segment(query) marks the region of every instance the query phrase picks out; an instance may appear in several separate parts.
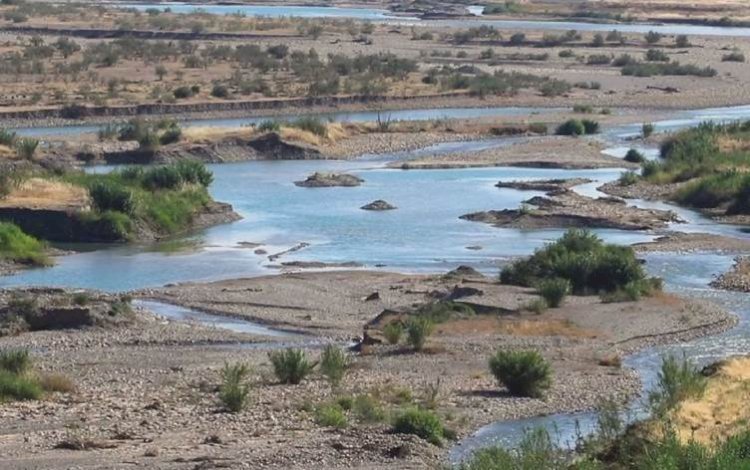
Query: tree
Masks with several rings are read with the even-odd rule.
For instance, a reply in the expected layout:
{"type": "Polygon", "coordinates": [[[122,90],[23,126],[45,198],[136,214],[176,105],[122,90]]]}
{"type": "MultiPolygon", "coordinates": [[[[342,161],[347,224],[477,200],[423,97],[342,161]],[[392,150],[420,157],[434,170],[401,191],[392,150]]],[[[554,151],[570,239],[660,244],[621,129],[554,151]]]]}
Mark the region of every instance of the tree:
{"type": "Polygon", "coordinates": [[[157,76],[158,76],[160,82],[163,80],[164,76],[166,76],[168,72],[166,68],[162,65],[161,64],[156,66],[154,71],[157,76]]]}

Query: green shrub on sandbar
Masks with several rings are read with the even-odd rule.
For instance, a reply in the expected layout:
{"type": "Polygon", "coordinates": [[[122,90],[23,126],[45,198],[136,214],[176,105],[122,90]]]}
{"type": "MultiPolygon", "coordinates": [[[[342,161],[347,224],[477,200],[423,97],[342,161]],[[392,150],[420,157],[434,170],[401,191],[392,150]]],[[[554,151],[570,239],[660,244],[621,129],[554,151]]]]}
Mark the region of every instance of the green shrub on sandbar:
{"type": "Polygon", "coordinates": [[[595,235],[585,230],[574,229],[568,231],[557,241],[537,250],[531,257],[517,261],[505,267],[500,273],[502,283],[533,287],[545,280],[558,278],[570,281],[571,293],[578,295],[612,292],[632,282],[647,279],[646,275],[641,264],[637,259],[632,248],[628,247],[606,244],[595,235]]]}

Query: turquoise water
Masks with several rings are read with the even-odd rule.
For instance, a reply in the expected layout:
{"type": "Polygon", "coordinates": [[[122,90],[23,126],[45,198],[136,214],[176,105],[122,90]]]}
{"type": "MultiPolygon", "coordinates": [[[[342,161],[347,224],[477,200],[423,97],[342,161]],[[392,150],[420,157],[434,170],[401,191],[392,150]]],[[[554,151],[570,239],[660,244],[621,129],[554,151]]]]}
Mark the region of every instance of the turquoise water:
{"type": "MultiPolygon", "coordinates": [[[[520,202],[538,193],[495,188],[494,184],[501,179],[568,177],[579,176],[606,181],[617,177],[620,172],[612,169],[579,171],[509,168],[446,170],[394,170],[383,168],[383,161],[278,161],[212,165],[216,180],[211,189],[215,199],[232,203],[244,220],[216,227],[190,237],[199,248],[187,252],[165,253],[158,250],[159,246],[119,246],[61,257],[56,267],[26,271],[14,276],[0,278],[0,286],[35,284],[87,287],[118,291],[187,280],[205,280],[275,273],[266,256],[239,246],[240,242],[262,243],[269,253],[283,251],[301,242],[310,243],[309,247],[279,260],[315,260],[330,262],[354,261],[372,267],[403,271],[443,271],[461,264],[469,264],[490,272],[509,257],[523,255],[560,235],[560,230],[524,231],[495,228],[485,224],[460,220],[458,216],[475,211],[518,207],[520,202]],[[353,188],[301,188],[292,184],[315,171],[345,171],[354,173],[366,180],[362,186],[353,188]],[[376,199],[384,199],[397,206],[399,210],[383,212],[362,211],[359,207],[376,199]],[[471,250],[467,246],[482,246],[481,251],[471,250]]],[[[599,233],[609,240],[624,243],[649,240],[651,235],[605,230],[599,233]]]]}

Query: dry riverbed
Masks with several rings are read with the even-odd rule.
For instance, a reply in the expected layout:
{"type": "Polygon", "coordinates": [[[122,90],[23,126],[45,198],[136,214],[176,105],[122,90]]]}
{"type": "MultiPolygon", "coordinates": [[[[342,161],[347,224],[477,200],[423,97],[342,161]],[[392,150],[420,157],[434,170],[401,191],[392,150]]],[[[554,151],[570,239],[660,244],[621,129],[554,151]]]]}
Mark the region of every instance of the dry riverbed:
{"type": "MultiPolygon", "coordinates": [[[[201,284],[186,284],[135,293],[141,297],[154,298],[209,312],[254,320],[266,325],[304,333],[281,341],[302,344],[314,358],[319,353],[305,340],[347,342],[363,334],[363,328],[386,309],[400,311],[447,296],[485,312],[439,324],[424,353],[415,354],[406,347],[371,343],[353,356],[353,365],[339,392],[344,395],[369,395],[390,414],[414,403],[425,403],[429,387],[437,387],[436,411],[460,437],[489,422],[555,412],[591,409],[604,395],[623,400],[637,392],[638,381],[634,374],[617,366],[622,355],[649,344],[687,339],[730,327],[734,318],[706,303],[682,300],[666,294],[630,303],[602,304],[597,297],[571,297],[563,306],[536,316],[523,309],[536,296],[528,289],[500,285],[467,269],[441,277],[358,271],[293,274],[201,284]],[[554,384],[545,400],[510,397],[487,372],[487,358],[501,345],[508,348],[537,349],[553,364],[554,384]]],[[[326,428],[315,423],[313,408],[332,399],[330,386],[317,374],[297,386],[276,385],[264,347],[273,347],[272,339],[232,333],[193,324],[168,321],[137,310],[131,322],[113,328],[93,327],[78,330],[40,331],[0,338],[0,347],[31,347],[40,370],[64,373],[76,383],[75,393],[55,394],[40,402],[19,402],[0,405],[4,425],[0,442],[0,465],[4,468],[119,468],[128,465],[174,469],[227,467],[232,468],[434,468],[444,461],[446,451],[414,436],[391,434],[387,422],[367,424],[353,417],[345,429],[326,428]],[[221,412],[216,389],[223,363],[242,361],[251,365],[253,386],[249,408],[238,414],[221,412]],[[55,448],[67,442],[82,443],[86,451],[55,448]]]]}

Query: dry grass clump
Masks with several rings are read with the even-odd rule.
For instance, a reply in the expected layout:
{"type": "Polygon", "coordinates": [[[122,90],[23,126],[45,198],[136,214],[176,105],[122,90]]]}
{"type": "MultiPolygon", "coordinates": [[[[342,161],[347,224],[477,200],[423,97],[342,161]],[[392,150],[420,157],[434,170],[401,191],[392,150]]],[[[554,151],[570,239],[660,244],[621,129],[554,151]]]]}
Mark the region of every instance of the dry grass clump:
{"type": "Polygon", "coordinates": [[[20,184],[3,199],[0,205],[8,207],[39,208],[80,208],[88,206],[90,202],[86,189],[66,182],[37,178],[30,178],[20,184]]]}

